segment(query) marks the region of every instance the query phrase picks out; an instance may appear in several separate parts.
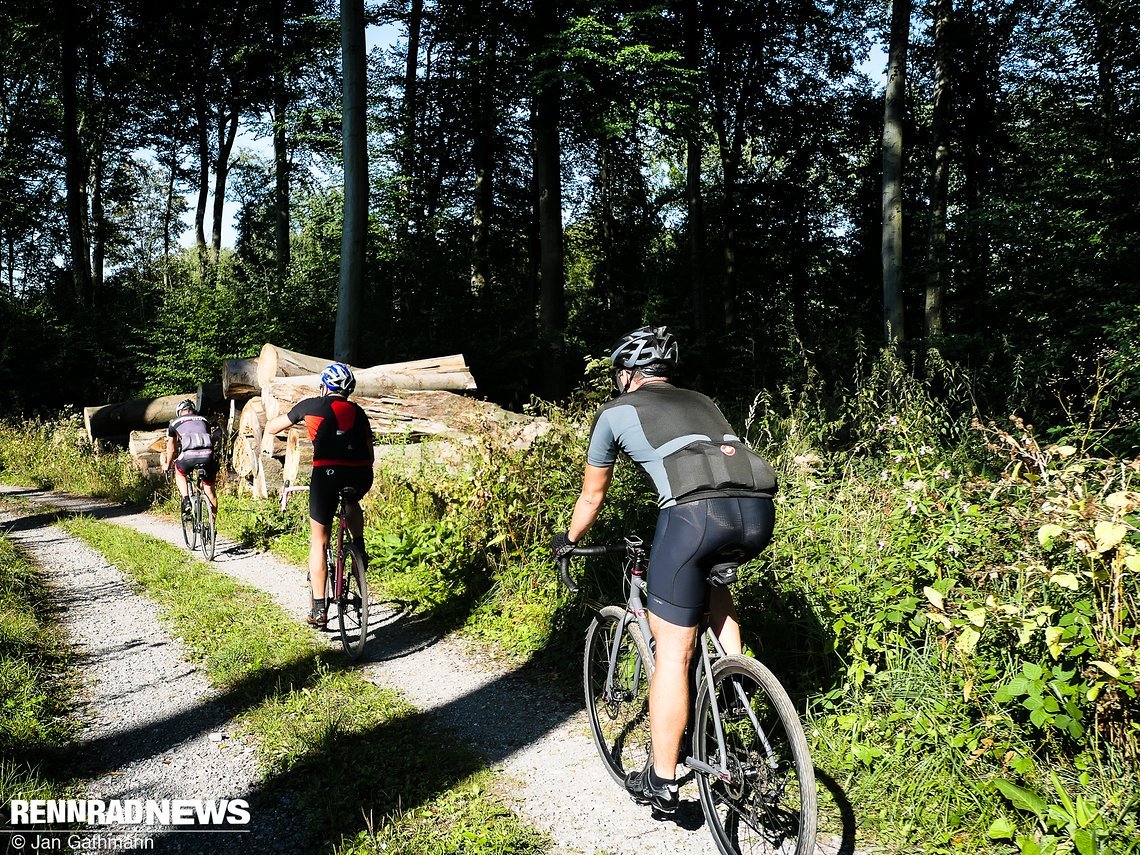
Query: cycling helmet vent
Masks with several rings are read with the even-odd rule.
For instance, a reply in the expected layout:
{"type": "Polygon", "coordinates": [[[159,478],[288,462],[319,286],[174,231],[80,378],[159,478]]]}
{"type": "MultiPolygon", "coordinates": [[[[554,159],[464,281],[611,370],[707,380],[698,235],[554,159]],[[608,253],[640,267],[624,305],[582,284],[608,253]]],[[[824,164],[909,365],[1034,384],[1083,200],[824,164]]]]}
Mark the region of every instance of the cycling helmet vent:
{"type": "Polygon", "coordinates": [[[351,395],[356,385],[356,380],[351,370],[345,364],[337,362],[329,365],[321,374],[321,384],[329,391],[335,394],[351,395]]]}
{"type": "Polygon", "coordinates": [[[614,349],[610,358],[615,368],[636,370],[655,365],[675,366],[678,354],[678,346],[674,337],[664,326],[656,327],[645,326],[623,336],[614,349]]]}
{"type": "Polygon", "coordinates": [[[186,412],[195,411],[196,407],[195,403],[189,399],[185,399],[177,405],[176,413],[180,415],[186,412]]]}

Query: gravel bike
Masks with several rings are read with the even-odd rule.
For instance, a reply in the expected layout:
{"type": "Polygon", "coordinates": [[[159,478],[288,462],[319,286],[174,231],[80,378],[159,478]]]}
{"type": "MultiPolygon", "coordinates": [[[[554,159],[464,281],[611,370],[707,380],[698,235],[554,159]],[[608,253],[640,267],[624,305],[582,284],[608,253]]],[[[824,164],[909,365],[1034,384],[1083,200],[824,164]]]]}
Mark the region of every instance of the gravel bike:
{"type": "MultiPolygon", "coordinates": [[[[705,819],[722,855],[773,853],[807,855],[816,847],[817,793],[812,762],[802,727],[789,696],[771,671],[751,657],[727,654],[705,621],[699,630],[699,657],[694,657],[693,702],[688,733],[692,753],[682,761],[694,774],[705,819]]],[[[649,684],[654,670],[653,643],[644,605],[648,551],[639,537],[627,537],[622,544],[578,547],[559,562],[562,580],[572,592],[578,591],[568,574],[570,556],[622,555],[627,600],[624,605],[607,605],[599,610],[586,632],[583,674],[586,705],[595,744],[611,776],[624,787],[626,773],[643,769],[652,757],[649,724],[649,684]]]]}
{"type": "Polygon", "coordinates": [[[186,545],[192,551],[200,545],[203,555],[208,562],[214,559],[216,544],[216,511],[203,492],[202,485],[203,470],[201,466],[194,466],[187,475],[188,495],[191,509],[182,511],[181,516],[182,531],[186,545]]]}
{"type": "MultiPolygon", "coordinates": [[[[357,502],[356,489],[346,487],[340,490],[335,517],[335,529],[330,537],[326,555],[326,602],[330,615],[335,604],[339,640],[346,654],[353,660],[360,658],[367,640],[369,607],[369,596],[363,547],[358,544],[348,526],[345,511],[346,502],[357,502]]],[[[281,492],[281,508],[284,510],[289,493],[308,490],[309,486],[290,486],[287,481],[281,492]]],[[[313,604],[312,588],[309,584],[310,610],[313,604]]]]}

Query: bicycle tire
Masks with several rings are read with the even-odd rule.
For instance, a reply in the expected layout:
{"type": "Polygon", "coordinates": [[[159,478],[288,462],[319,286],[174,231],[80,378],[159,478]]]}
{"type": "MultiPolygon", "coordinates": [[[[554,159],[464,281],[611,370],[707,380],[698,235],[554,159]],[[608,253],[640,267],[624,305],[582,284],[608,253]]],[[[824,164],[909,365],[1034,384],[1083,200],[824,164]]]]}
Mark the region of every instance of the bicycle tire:
{"type": "Polygon", "coordinates": [[[643,769],[651,755],[649,721],[649,683],[654,665],[640,627],[636,622],[625,623],[625,609],[617,606],[606,606],[599,611],[587,630],[584,649],[583,678],[586,705],[594,741],[610,775],[623,787],[627,772],[643,769]],[[607,692],[606,683],[609,671],[609,660],[615,632],[622,632],[614,678],[615,685],[607,692]]]}
{"type": "MultiPolygon", "coordinates": [[[[190,512],[188,513],[180,509],[180,514],[183,537],[187,548],[193,551],[197,545],[197,533],[195,529],[193,503],[190,512]]],[[[192,490],[188,495],[192,495],[192,490]]]]}
{"type": "Polygon", "coordinates": [[[369,605],[368,600],[368,587],[363,554],[358,545],[354,543],[348,543],[344,552],[343,590],[337,603],[338,611],[338,627],[341,644],[346,654],[353,660],[358,659],[362,654],[367,641],[369,605]]]}
{"type": "Polygon", "coordinates": [[[702,681],[695,708],[693,752],[696,759],[713,767],[720,766],[720,755],[712,713],[712,697],[716,697],[722,713],[731,781],[697,772],[696,776],[702,809],[719,851],[725,855],[752,855],[758,853],[809,855],[816,845],[817,793],[814,772],[802,726],[791,701],[775,676],[762,664],[745,656],[729,655],[713,665],[714,692],[702,681]],[[737,686],[743,688],[766,740],[760,738],[752,719],[740,702],[737,686]],[[766,756],[775,768],[763,761],[766,756]]]}
{"type": "Polygon", "coordinates": [[[204,556],[207,561],[213,561],[216,548],[216,518],[215,513],[207,501],[201,502],[205,507],[205,519],[201,527],[200,542],[204,556]]]}

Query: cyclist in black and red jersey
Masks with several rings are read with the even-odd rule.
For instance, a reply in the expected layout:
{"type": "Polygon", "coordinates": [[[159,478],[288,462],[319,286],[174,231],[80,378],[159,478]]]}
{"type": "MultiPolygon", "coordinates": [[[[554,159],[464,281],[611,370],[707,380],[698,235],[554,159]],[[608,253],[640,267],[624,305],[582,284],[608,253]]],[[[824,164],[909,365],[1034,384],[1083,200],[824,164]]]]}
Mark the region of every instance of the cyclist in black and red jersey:
{"type": "Polygon", "coordinates": [[[313,607],[308,624],[322,628],[327,624],[327,605],[324,598],[326,571],[325,557],[340,491],[348,486],[356,490],[356,500],[345,502],[347,525],[363,549],[363,516],[359,501],[372,486],[374,453],[372,431],[363,409],[348,399],[357,384],[351,371],[344,363],[331,363],[321,375],[322,395],[302,400],[287,413],[279,415],[267,423],[266,430],[276,434],[303,420],[315,447],[309,499],[311,537],[308,564],[313,592],[313,607]]]}
{"type": "Polygon", "coordinates": [[[689,671],[699,622],[707,610],[711,625],[727,653],[741,653],[740,633],[729,584],[737,565],[761,553],[773,532],[776,477],[769,464],[742,442],[711,398],[670,384],[678,353],[678,344],[666,328],[645,326],[625,335],[610,354],[618,396],[599,409],[591,430],[583,485],[568,530],[553,537],[554,558],[566,557],[594,523],[609,488],[618,452],[624,452],[648,475],[658,495],[660,511],[650,555],[647,578],[649,624],[655,640],[656,668],[650,685],[649,714],[653,754],[650,766],[629,773],[625,785],[634,799],[667,813],[678,808],[676,769],[689,708],[689,671]]]}

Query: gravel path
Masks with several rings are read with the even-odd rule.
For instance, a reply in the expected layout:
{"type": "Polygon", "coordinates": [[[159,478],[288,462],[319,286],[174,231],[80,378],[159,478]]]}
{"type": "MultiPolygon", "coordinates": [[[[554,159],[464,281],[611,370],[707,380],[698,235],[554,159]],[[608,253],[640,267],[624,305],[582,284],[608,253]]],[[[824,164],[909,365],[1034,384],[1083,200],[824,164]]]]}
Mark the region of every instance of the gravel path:
{"type": "MultiPolygon", "coordinates": [[[[682,789],[682,806],[674,820],[655,821],[647,808],[634,804],[605,772],[593,745],[586,716],[578,697],[568,698],[503,665],[474,656],[457,639],[434,637],[405,612],[374,603],[372,622],[375,632],[359,668],[363,676],[377,684],[398,687],[410,702],[486,756],[496,771],[515,783],[509,795],[518,814],[553,838],[556,853],[612,853],[616,855],[680,855],[713,851],[712,842],[705,830],[694,784],[682,789]]],[[[304,571],[265,554],[248,551],[219,538],[215,569],[271,594],[289,613],[302,620],[309,604],[304,571]]],[[[149,514],[136,514],[100,501],[0,486],[0,492],[18,492],[26,499],[99,516],[181,546],[181,530],[175,522],[149,514]]],[[[854,850],[835,841],[818,846],[820,855],[854,850]]]]}
{"type": "MultiPolygon", "coordinates": [[[[159,625],[153,603],[133,593],[121,573],[92,548],[41,516],[0,511],[0,529],[47,574],[62,606],[62,621],[81,658],[79,664],[84,680],[79,714],[85,725],[78,750],[78,774],[84,781],[89,798],[101,799],[248,799],[252,820],[249,833],[210,833],[209,847],[205,847],[202,833],[155,834],[156,852],[278,851],[278,809],[253,795],[260,777],[253,745],[232,739],[231,711],[218,702],[204,675],[187,661],[187,650],[159,625]]],[[[141,837],[142,833],[116,836],[120,839],[141,837]]],[[[100,835],[101,841],[117,837],[100,835]]]]}

